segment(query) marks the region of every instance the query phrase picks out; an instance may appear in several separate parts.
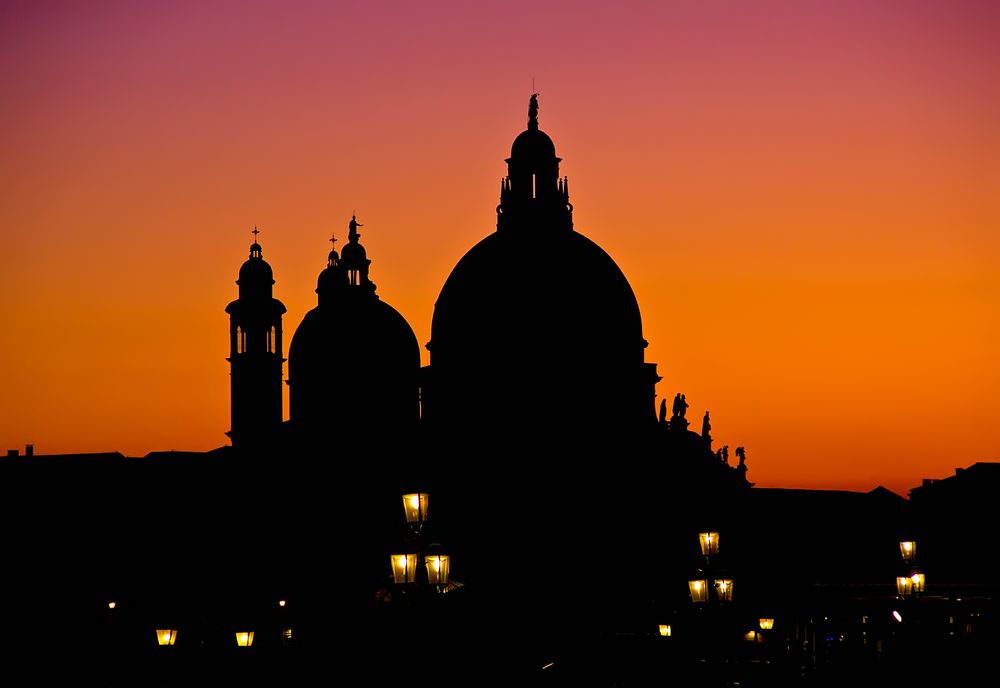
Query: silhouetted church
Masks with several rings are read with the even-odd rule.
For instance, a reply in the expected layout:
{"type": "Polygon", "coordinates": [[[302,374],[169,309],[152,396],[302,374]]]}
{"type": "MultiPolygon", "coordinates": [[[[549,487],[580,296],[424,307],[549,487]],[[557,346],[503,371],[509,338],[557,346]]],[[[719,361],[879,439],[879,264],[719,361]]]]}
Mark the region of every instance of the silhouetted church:
{"type": "MultiPolygon", "coordinates": [[[[722,637],[727,669],[746,685],[789,683],[825,666],[869,669],[884,657],[883,640],[897,637],[889,616],[899,537],[934,532],[932,496],[917,515],[901,497],[880,489],[865,493],[754,488],[747,478],[746,451],[713,448],[708,411],[698,432],[690,430],[684,394],[657,396],[657,364],[646,361],[640,307],[625,275],[607,252],[575,229],[568,184],[551,138],[539,129],[537,96],[531,96],[526,129],[514,139],[500,191],[496,228],[466,253],[444,283],[434,309],[427,367],[421,368],[418,339],[402,315],[378,296],[356,216],[340,254],[334,245],[316,282],[317,304],[295,328],[288,351],[289,415],[282,411],[284,305],[274,295],[275,276],[256,238],[238,274],[238,298],[230,303],[231,445],[213,451],[8,459],[5,463],[4,523],[33,523],[7,532],[19,602],[3,641],[36,650],[19,630],[52,643],[50,623],[91,629],[75,655],[84,674],[99,673],[105,685],[282,684],[358,676],[373,686],[406,678],[408,685],[467,685],[503,681],[573,685],[651,685],[672,671],[722,671],[718,656],[705,649],[722,637]],[[733,605],[708,614],[694,609],[687,589],[692,574],[736,579],[733,605]],[[396,562],[411,554],[449,556],[451,580],[434,588],[430,560],[411,583],[394,584],[396,562]],[[407,527],[399,501],[404,492],[430,494],[430,518],[415,528],[407,527]],[[781,641],[738,645],[766,612],[782,620],[781,641]],[[697,532],[722,532],[721,555],[709,563],[697,550],[697,532]],[[253,663],[235,653],[233,632],[256,630],[253,663]],[[154,642],[153,629],[176,629],[177,651],[170,658],[154,642]],[[815,639],[832,631],[817,620],[848,612],[822,648],[815,639]],[[655,630],[666,620],[677,627],[672,646],[655,630]],[[61,517],[41,522],[44,510],[61,517]]],[[[948,614],[997,614],[978,581],[957,592],[980,603],[948,614]]],[[[971,620],[951,652],[964,658],[984,635],[971,620]]]]}
{"type": "MultiPolygon", "coordinates": [[[[463,256],[445,283],[435,306],[430,343],[431,363],[421,372],[415,334],[399,313],[378,298],[368,274],[370,264],[353,217],[342,257],[333,249],[317,284],[319,303],[298,326],[289,349],[290,429],[294,435],[322,433],[335,417],[340,423],[411,429],[418,418],[441,437],[489,434],[494,440],[538,440],[557,433],[562,441],[584,434],[620,435],[648,430],[655,422],[656,365],[645,361],[641,317],[636,297],[620,268],[601,247],[574,230],[567,178],[559,177],[559,162],[552,139],[538,128],[537,100],[532,96],[527,129],[515,138],[500,192],[496,230],[463,256]]],[[[271,294],[273,275],[256,241],[239,273],[240,299],[230,304],[234,447],[251,448],[280,427],[281,307],[271,294]]]]}

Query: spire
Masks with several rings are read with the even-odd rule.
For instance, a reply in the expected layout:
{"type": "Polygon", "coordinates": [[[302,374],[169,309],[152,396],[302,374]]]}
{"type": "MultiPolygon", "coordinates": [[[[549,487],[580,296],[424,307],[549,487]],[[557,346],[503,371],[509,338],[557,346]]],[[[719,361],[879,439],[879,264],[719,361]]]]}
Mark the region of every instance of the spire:
{"type": "Polygon", "coordinates": [[[257,240],[260,231],[255,224],[255,226],[251,232],[254,236],[254,241],[250,248],[250,258],[262,259],[262,249],[260,245],[257,240]]]}
{"type": "Polygon", "coordinates": [[[538,103],[537,101],[538,93],[533,93],[530,98],[529,102],[528,117],[528,130],[538,130],[538,122],[537,118],[538,112],[538,103]]]}
{"type": "Polygon", "coordinates": [[[328,267],[334,267],[338,265],[339,261],[339,256],[336,251],[335,244],[337,240],[334,232],[329,240],[331,244],[331,250],[328,256],[328,267]]]}

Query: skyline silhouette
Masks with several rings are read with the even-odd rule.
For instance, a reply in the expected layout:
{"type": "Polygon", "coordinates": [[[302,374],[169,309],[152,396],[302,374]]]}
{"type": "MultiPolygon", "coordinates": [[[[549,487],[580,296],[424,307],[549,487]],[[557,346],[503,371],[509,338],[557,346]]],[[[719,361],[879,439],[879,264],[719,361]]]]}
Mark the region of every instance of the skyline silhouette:
{"type": "Polygon", "coordinates": [[[507,145],[518,129],[533,75],[574,191],[576,226],[615,257],[636,291],[650,360],[659,364],[658,402],[685,392],[692,421],[710,412],[715,446],[746,447],[751,481],[761,486],[906,490],[996,455],[990,420],[998,413],[998,290],[996,112],[996,9],[971,3],[919,3],[920,12],[893,7],[730,8],[721,14],[688,5],[620,12],[586,3],[572,10],[534,7],[533,29],[517,24],[518,5],[476,10],[438,6],[418,17],[406,9],[376,17],[363,8],[306,9],[272,23],[267,4],[251,5],[235,24],[224,7],[157,9],[110,3],[98,10],[7,7],[2,55],[17,68],[8,100],[14,137],[0,167],[6,179],[0,313],[14,333],[4,341],[0,450],[34,445],[36,452],[207,450],[224,444],[230,411],[223,306],[234,297],[233,275],[255,226],[276,273],[275,296],[287,306],[286,333],[315,305],[315,280],[329,248],[326,240],[356,209],[380,294],[412,324],[426,365],[433,302],[454,262],[490,228],[507,145]],[[534,54],[510,58],[499,45],[532,44],[534,54]],[[573,21],[574,45],[558,38],[573,21]]]}

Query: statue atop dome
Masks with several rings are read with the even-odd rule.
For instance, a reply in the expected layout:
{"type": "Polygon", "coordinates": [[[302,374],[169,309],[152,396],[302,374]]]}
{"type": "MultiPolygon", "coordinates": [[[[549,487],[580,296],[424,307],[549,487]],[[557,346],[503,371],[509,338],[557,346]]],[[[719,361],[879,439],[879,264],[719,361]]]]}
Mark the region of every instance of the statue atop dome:
{"type": "Polygon", "coordinates": [[[366,251],[359,241],[361,236],[357,227],[365,226],[355,220],[357,215],[353,214],[349,224],[348,244],[343,247],[340,258],[342,266],[347,273],[350,285],[355,286],[361,286],[374,293],[375,286],[368,277],[369,268],[371,260],[367,258],[366,251]]]}
{"type": "Polygon", "coordinates": [[[533,93],[530,98],[529,102],[528,117],[528,129],[538,129],[538,124],[537,116],[538,114],[538,105],[537,98],[539,94],[533,93]]]}
{"type": "Polygon", "coordinates": [[[356,221],[356,215],[352,213],[352,218],[349,224],[349,240],[353,243],[357,243],[361,236],[357,229],[359,227],[365,226],[364,225],[356,221]]]}

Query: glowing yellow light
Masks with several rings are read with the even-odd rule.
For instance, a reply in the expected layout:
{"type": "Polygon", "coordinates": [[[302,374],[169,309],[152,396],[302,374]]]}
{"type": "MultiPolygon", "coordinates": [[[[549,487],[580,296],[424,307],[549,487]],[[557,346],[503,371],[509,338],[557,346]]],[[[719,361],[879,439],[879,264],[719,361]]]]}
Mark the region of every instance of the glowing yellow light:
{"type": "Polygon", "coordinates": [[[427,519],[429,496],[427,493],[409,493],[402,495],[402,497],[406,521],[414,527],[420,527],[427,519]]]}
{"type": "Polygon", "coordinates": [[[110,601],[108,604],[108,608],[111,609],[115,609],[116,607],[116,602],[114,601],[110,601]]]}
{"type": "Polygon", "coordinates": [[[719,547],[719,532],[703,532],[698,534],[702,554],[707,557],[718,553],[719,547]]]}
{"type": "Polygon", "coordinates": [[[693,602],[698,603],[703,603],[708,601],[708,594],[707,581],[703,579],[689,580],[689,590],[693,602]]]}
{"type": "Polygon", "coordinates": [[[659,624],[659,632],[661,636],[667,637],[671,636],[672,630],[670,624],[659,624]]]}
{"type": "Polygon", "coordinates": [[[440,571],[440,558],[438,557],[434,557],[433,560],[433,566],[435,571],[440,571]]]}
{"type": "Polygon", "coordinates": [[[238,632],[235,634],[236,636],[237,645],[241,647],[247,647],[252,646],[254,635],[253,630],[248,632],[238,632]]]}
{"type": "Polygon", "coordinates": [[[172,629],[157,629],[156,633],[159,646],[171,646],[175,644],[177,635],[177,631],[172,629]]]}
{"type": "Polygon", "coordinates": [[[278,605],[281,607],[285,607],[286,605],[286,600],[282,599],[278,601],[278,605]]]}
{"type": "Polygon", "coordinates": [[[417,554],[398,554],[390,556],[390,562],[392,567],[394,583],[414,583],[416,580],[416,574],[417,554]]]}
{"type": "Polygon", "coordinates": [[[759,618],[759,625],[762,630],[769,630],[773,628],[774,618],[759,618]]]}

